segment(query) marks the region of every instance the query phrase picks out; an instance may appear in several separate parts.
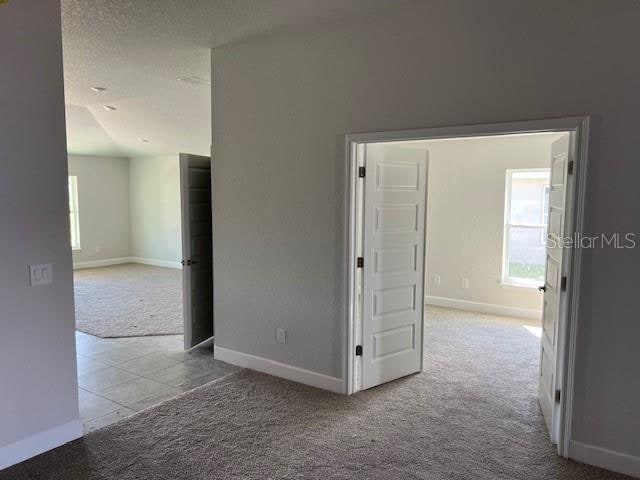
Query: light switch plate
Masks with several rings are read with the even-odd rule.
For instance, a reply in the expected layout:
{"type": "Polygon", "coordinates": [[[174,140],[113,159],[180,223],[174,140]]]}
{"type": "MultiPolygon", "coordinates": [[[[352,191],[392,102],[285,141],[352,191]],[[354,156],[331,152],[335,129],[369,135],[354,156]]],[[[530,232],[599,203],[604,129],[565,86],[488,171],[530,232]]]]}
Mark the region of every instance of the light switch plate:
{"type": "Polygon", "coordinates": [[[281,328],[277,328],[276,331],[276,340],[278,343],[285,344],[286,342],[286,330],[281,328]]]}
{"type": "Polygon", "coordinates": [[[52,279],[53,273],[51,264],[42,264],[38,265],[29,265],[30,277],[30,285],[33,286],[43,285],[52,283],[52,279]]]}

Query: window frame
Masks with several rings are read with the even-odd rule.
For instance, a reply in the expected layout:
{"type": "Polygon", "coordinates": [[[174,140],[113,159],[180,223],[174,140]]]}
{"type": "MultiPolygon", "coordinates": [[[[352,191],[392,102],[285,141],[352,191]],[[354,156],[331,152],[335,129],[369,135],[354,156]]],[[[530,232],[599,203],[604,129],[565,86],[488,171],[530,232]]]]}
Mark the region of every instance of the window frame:
{"type": "MultiPolygon", "coordinates": [[[[540,281],[508,276],[510,249],[511,244],[510,239],[510,233],[512,228],[543,228],[542,236],[545,237],[546,227],[545,223],[537,224],[510,224],[511,212],[511,204],[512,182],[514,173],[535,172],[548,172],[550,176],[550,168],[518,168],[516,169],[506,169],[505,174],[506,178],[505,185],[504,218],[503,223],[503,240],[502,267],[500,284],[503,286],[529,288],[538,288],[540,285],[540,281]]],[[[551,188],[548,186],[543,189],[541,201],[544,207],[544,199],[545,191],[551,188]]],[[[543,211],[541,214],[541,222],[544,222],[545,215],[543,211]]],[[[541,238],[541,243],[546,244],[546,238],[541,238]]]]}
{"type": "Polygon", "coordinates": [[[77,179],[77,175],[69,175],[68,178],[69,212],[70,236],[70,242],[72,251],[80,251],[81,249],[80,227],[79,216],[79,209],[77,179]],[[73,241],[74,236],[76,240],[75,245],[73,241]]]}

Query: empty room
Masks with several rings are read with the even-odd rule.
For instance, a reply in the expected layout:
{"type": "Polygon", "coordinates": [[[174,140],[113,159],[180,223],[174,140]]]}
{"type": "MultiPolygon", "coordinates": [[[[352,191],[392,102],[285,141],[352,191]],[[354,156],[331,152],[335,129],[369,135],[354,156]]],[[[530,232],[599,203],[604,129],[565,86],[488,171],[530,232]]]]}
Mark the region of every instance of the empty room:
{"type": "Polygon", "coordinates": [[[209,153],[210,138],[210,83],[199,77],[175,78],[162,92],[173,95],[170,108],[144,97],[147,80],[137,74],[122,75],[120,56],[111,56],[114,42],[100,42],[95,53],[102,61],[85,55],[84,39],[100,37],[100,32],[77,25],[78,16],[66,15],[63,20],[66,129],[69,183],[69,224],[73,266],[79,416],[85,433],[96,430],[232,372],[236,369],[212,358],[212,312],[211,267],[211,171],[209,157],[180,153],[186,151],[209,153]]]}
{"type": "MultiPolygon", "coordinates": [[[[520,408],[523,420],[529,408],[542,409],[549,441],[560,444],[560,412],[551,397],[561,388],[556,370],[567,310],[564,292],[573,284],[569,259],[563,259],[564,251],[555,246],[574,226],[568,221],[578,187],[574,179],[579,173],[576,160],[571,160],[577,137],[554,126],[547,132],[510,134],[502,131],[492,135],[447,137],[441,130],[433,140],[429,131],[409,133],[415,137],[425,136],[423,140],[392,141],[393,133],[385,133],[386,142],[366,141],[357,145],[352,161],[358,168],[351,186],[355,200],[352,212],[357,267],[350,272],[354,280],[354,340],[357,344],[353,391],[364,390],[422,369],[426,393],[432,383],[448,390],[452,400],[448,407],[467,414],[477,421],[477,429],[488,434],[494,422],[520,408]],[[502,399],[504,411],[480,415],[476,406],[487,403],[492,395],[502,399]]],[[[534,126],[512,125],[514,132],[534,126]]],[[[541,122],[534,130],[544,130],[541,122]]],[[[524,425],[512,423],[514,430],[524,425]]],[[[514,435],[505,427],[504,435],[514,435]]],[[[426,395],[425,404],[434,400],[426,395]]]]}
{"type": "Polygon", "coordinates": [[[230,1],[0,0],[0,84],[0,480],[150,479],[377,478],[618,480],[640,477],[640,389],[636,279],[640,262],[636,140],[640,63],[633,61],[640,39],[640,4],[635,0],[399,0],[236,0],[230,1]]]}
{"type": "MultiPolygon", "coordinates": [[[[210,343],[212,325],[210,309],[204,309],[205,327],[198,329],[203,319],[192,319],[192,300],[190,279],[195,268],[180,259],[185,258],[201,267],[210,264],[210,255],[183,253],[183,239],[187,249],[192,241],[190,229],[183,223],[182,204],[189,204],[188,183],[184,188],[181,173],[195,156],[183,155],[117,157],[105,154],[133,154],[141,150],[126,151],[114,143],[97,147],[86,127],[73,124],[68,128],[70,228],[73,255],[77,369],[80,417],[86,432],[99,428],[231,372],[233,368],[213,359],[210,343]]],[[[203,220],[193,222],[192,227],[210,230],[210,201],[206,201],[203,220]]],[[[107,88],[91,89],[93,102],[104,101],[107,88]]],[[[126,106],[120,104],[120,109],[107,110],[109,122],[127,121],[113,117],[126,106]]],[[[204,281],[205,299],[205,303],[210,302],[212,294],[204,281]]],[[[210,250],[210,242],[205,237],[204,251],[210,250]]],[[[208,200],[210,193],[207,180],[204,191],[208,200]]],[[[206,164],[205,175],[210,178],[210,167],[206,164]]],[[[139,149],[150,149],[147,141],[139,149]]]]}
{"type": "MultiPolygon", "coordinates": [[[[169,170],[159,159],[155,165],[150,160],[121,157],[94,156],[70,154],[69,159],[70,224],[74,264],[76,322],[79,331],[104,338],[130,336],[182,334],[182,289],[180,273],[180,233],[179,182],[176,157],[174,171],[169,170]],[[157,185],[153,196],[145,181],[152,176],[157,185]]],[[[73,139],[83,132],[70,131],[70,150],[74,151],[73,139]]]]}

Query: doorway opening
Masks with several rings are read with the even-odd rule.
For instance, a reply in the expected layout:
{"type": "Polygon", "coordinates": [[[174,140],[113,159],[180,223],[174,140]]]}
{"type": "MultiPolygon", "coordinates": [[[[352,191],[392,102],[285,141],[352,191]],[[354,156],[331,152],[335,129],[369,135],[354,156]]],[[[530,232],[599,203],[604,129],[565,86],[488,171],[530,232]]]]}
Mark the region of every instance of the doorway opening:
{"type": "Polygon", "coordinates": [[[71,243],[73,251],[76,316],[76,347],[80,416],[86,432],[103,427],[141,410],[232,372],[235,368],[212,358],[213,300],[211,242],[211,170],[209,157],[185,154],[167,156],[123,158],[69,155],[69,195],[71,243]]]}
{"type": "Polygon", "coordinates": [[[551,439],[562,456],[567,456],[571,412],[575,337],[578,315],[580,251],[564,247],[564,240],[582,229],[583,215],[588,117],[352,135],[347,138],[350,178],[348,299],[346,393],[364,390],[416,372],[438,375],[432,368],[446,356],[469,362],[469,368],[450,369],[447,374],[464,376],[493,354],[494,373],[530,376],[519,386],[537,398],[551,439]],[[511,364],[534,366],[519,373],[511,364]],[[460,349],[438,350],[445,344],[459,345],[460,349]]]}

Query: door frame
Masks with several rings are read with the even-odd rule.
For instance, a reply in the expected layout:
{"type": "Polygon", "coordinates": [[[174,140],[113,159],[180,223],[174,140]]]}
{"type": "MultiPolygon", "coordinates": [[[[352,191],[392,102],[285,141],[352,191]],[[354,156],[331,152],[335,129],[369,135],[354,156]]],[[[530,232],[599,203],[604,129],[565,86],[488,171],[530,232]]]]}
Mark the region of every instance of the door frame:
{"type": "MultiPolygon", "coordinates": [[[[349,395],[358,391],[358,364],[354,350],[359,341],[362,319],[358,318],[359,308],[357,304],[358,274],[356,262],[362,248],[359,227],[362,221],[360,211],[362,204],[362,194],[358,185],[358,167],[363,166],[364,146],[368,143],[373,143],[505,135],[535,133],[570,133],[570,157],[574,162],[572,190],[567,199],[567,236],[584,231],[589,145],[589,116],[573,116],[568,117],[497,123],[439,127],[418,129],[349,134],[345,136],[347,212],[346,245],[348,256],[346,285],[345,320],[345,344],[343,348],[346,353],[343,366],[344,392],[349,395]]],[[[578,248],[571,248],[566,252],[569,256],[567,276],[569,287],[565,293],[568,297],[566,313],[559,319],[559,331],[557,370],[561,375],[559,382],[562,394],[560,404],[560,429],[558,441],[558,454],[568,458],[572,421],[575,372],[577,359],[575,354],[577,333],[579,321],[580,276],[583,252],[578,248]]]]}

